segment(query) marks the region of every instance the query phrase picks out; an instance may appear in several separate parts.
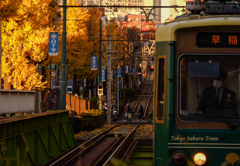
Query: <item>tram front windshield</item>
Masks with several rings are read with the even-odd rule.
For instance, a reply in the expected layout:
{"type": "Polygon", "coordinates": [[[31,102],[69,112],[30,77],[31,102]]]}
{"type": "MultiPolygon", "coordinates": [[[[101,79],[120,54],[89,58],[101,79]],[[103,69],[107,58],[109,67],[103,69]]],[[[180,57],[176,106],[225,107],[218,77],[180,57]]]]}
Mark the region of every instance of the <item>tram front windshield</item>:
{"type": "Polygon", "coordinates": [[[226,55],[196,55],[184,55],[179,58],[178,63],[178,104],[178,115],[181,120],[188,121],[222,121],[222,119],[230,119],[234,121],[240,121],[240,63],[240,56],[226,55]]]}

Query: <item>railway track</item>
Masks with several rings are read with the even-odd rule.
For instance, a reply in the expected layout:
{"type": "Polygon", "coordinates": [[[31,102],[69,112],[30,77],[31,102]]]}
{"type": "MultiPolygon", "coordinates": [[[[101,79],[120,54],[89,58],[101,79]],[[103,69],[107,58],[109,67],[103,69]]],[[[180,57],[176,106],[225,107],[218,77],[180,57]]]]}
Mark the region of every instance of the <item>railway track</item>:
{"type": "Polygon", "coordinates": [[[147,100],[144,112],[143,118],[150,122],[151,121],[153,120],[153,117],[149,117],[153,115],[149,115],[150,111],[151,112],[153,113],[153,88],[151,93],[152,95],[149,96],[147,100]]]}
{"type": "Polygon", "coordinates": [[[62,165],[60,166],[69,165],[73,165],[77,162],[80,155],[87,152],[88,151],[95,145],[99,143],[109,131],[120,125],[116,125],[106,130],[90,139],[87,140],[82,143],[81,144],[74,147],[64,153],[63,153],[57,157],[56,157],[52,160],[44,165],[45,166],[57,166],[62,165]]]}
{"type": "Polygon", "coordinates": [[[144,109],[144,119],[146,119],[149,111],[153,111],[153,103],[152,105],[153,99],[153,73],[149,72],[147,82],[143,91],[136,102],[134,102],[134,106],[132,110],[133,114],[132,116],[132,120],[135,121],[138,119],[139,115],[138,110],[140,109],[140,105],[142,105],[144,109]]]}
{"type": "Polygon", "coordinates": [[[79,165],[84,166],[90,165],[93,166],[111,165],[115,158],[116,159],[125,162],[129,161],[130,156],[139,143],[134,138],[135,131],[141,124],[141,123],[137,124],[131,124],[117,125],[88,140],[73,148],[66,153],[62,154],[45,165],[56,166],[70,166],[68,165],[77,166],[79,165]]]}

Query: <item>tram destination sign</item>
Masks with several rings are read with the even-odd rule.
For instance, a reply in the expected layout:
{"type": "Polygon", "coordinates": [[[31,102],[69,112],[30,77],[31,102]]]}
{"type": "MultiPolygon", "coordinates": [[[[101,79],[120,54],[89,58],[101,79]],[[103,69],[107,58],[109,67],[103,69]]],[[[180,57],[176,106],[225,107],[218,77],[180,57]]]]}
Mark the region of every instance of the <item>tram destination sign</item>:
{"type": "Polygon", "coordinates": [[[197,47],[204,48],[240,48],[240,33],[218,33],[212,32],[214,33],[205,32],[201,32],[197,34],[197,42],[196,40],[197,47]]]}

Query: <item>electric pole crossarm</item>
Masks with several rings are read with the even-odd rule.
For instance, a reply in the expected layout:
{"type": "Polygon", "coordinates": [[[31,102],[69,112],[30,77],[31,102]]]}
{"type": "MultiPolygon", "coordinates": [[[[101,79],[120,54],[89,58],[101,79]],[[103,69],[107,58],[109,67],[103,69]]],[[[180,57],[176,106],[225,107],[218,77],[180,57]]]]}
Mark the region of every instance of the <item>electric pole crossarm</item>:
{"type": "Polygon", "coordinates": [[[84,6],[74,6],[68,5],[70,6],[66,6],[62,5],[64,6],[59,6],[61,7],[65,8],[64,7],[70,8],[81,7],[79,8],[84,7],[82,8],[90,7],[105,8],[112,8],[110,7],[115,8],[184,8],[187,6],[180,6],[176,5],[170,6],[130,6],[132,5],[126,6],[121,6],[115,5],[107,6],[109,5],[99,6],[88,5],[84,6]]]}

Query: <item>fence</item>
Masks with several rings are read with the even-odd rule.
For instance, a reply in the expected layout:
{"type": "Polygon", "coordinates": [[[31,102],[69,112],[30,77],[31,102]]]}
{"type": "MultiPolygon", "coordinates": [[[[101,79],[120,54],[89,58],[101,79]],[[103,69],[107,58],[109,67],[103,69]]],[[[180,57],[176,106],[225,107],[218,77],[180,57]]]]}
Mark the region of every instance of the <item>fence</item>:
{"type": "Polygon", "coordinates": [[[67,94],[66,97],[66,110],[70,110],[72,111],[71,114],[75,116],[79,116],[85,111],[91,109],[90,106],[90,101],[83,99],[80,98],[72,95],[71,94],[67,94]]]}
{"type": "MultiPolygon", "coordinates": [[[[73,95],[67,93],[66,96],[66,110],[72,111],[69,113],[75,116],[79,116],[85,111],[91,109],[98,109],[98,105],[93,103],[89,103],[91,102],[85,99],[82,99],[73,95]]],[[[48,110],[60,110],[60,90],[58,89],[41,89],[41,95],[42,111],[44,112],[48,110]]]]}
{"type": "Polygon", "coordinates": [[[37,91],[19,90],[0,90],[0,106],[1,104],[0,111],[0,115],[7,116],[9,116],[13,114],[17,114],[21,113],[25,114],[30,113],[35,113],[40,111],[39,97],[39,93],[37,91]]]}
{"type": "MultiPolygon", "coordinates": [[[[25,90],[0,90],[0,116],[10,116],[16,114],[22,113],[25,114],[30,113],[45,112],[48,110],[60,110],[60,90],[56,89],[38,89],[36,90],[29,91],[25,90]]],[[[66,110],[70,110],[73,111],[69,113],[79,116],[85,111],[91,109],[98,109],[98,105],[86,100],[69,94],[66,94],[66,110]]]]}

